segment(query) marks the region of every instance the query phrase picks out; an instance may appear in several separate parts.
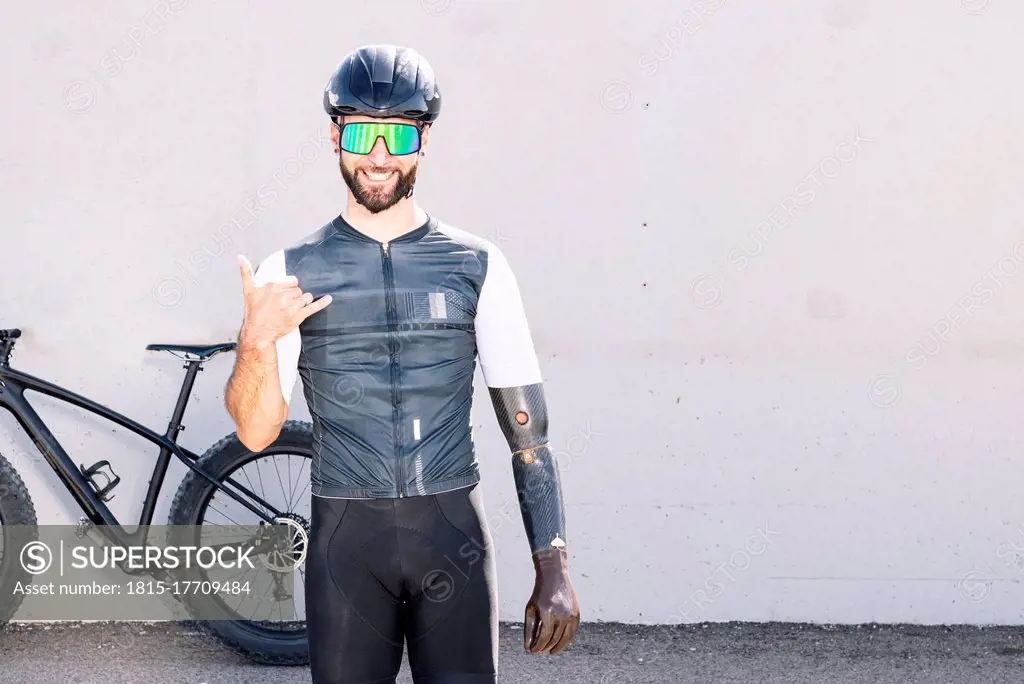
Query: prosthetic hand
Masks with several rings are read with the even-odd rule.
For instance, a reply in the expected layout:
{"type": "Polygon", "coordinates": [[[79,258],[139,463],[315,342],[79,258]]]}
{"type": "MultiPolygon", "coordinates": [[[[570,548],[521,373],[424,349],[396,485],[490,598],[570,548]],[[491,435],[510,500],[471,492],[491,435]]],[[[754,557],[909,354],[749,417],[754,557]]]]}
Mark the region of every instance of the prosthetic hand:
{"type": "Polygon", "coordinates": [[[533,653],[559,653],[569,645],[577,632],[580,620],[580,607],[569,575],[565,536],[565,516],[557,465],[548,445],[546,406],[541,383],[516,387],[489,388],[498,421],[512,451],[512,466],[527,537],[530,544],[536,575],[534,590],[525,610],[524,633],[524,649],[533,653]]]}
{"type": "Polygon", "coordinates": [[[571,643],[578,629],[580,618],[580,607],[569,576],[567,554],[564,548],[541,550],[533,555],[536,577],[534,590],[526,608],[524,626],[524,649],[534,653],[560,653],[571,643]]]}

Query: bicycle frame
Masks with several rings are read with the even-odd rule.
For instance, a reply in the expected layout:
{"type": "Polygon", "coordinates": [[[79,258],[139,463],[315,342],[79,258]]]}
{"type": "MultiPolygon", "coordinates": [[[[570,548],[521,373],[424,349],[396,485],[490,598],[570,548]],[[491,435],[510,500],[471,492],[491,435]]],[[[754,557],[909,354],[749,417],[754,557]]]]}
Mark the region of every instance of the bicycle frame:
{"type": "Polygon", "coordinates": [[[14,369],[0,359],[0,406],[12,413],[90,521],[115,544],[127,546],[145,545],[145,532],[152,521],[157,500],[173,453],[187,466],[253,512],[263,520],[272,524],[282,513],[254,493],[230,478],[226,481],[264,507],[270,514],[261,511],[196,465],[199,456],[176,443],[177,434],[184,428],[181,422],[197,375],[204,360],[190,359],[185,364],[187,372],[165,434],[161,435],[117,412],[80,395],[42,379],[14,369]],[[129,534],[123,527],[24,396],[25,390],[33,390],[86,410],[127,429],[160,447],[159,453],[143,504],[138,531],[129,534]]]}

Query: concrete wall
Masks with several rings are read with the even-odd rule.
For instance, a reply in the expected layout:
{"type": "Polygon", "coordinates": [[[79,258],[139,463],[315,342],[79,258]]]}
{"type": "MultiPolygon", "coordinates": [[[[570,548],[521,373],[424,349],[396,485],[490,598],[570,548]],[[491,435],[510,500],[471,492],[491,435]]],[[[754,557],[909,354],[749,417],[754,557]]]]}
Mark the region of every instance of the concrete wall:
{"type": "MultiPolygon", "coordinates": [[[[257,259],[321,226],[345,199],[320,108],[321,88],[342,54],[362,43],[388,41],[415,45],[434,63],[446,102],[421,177],[419,201],[443,220],[499,241],[519,276],[546,378],[555,444],[562,456],[574,573],[586,618],[630,621],[771,620],[1013,623],[1021,619],[1024,541],[1020,431],[1024,237],[1019,183],[1024,164],[1019,77],[1022,6],[1003,0],[724,1],[611,3],[442,0],[282,4],[161,0],[155,4],[18,4],[0,29],[4,64],[0,182],[5,207],[0,274],[0,325],[26,328],[14,363],[163,429],[181,380],[180,363],[142,349],[151,341],[226,341],[236,335],[241,305],[235,253],[257,259]]],[[[519,618],[533,581],[505,449],[484,392],[475,405],[488,508],[498,545],[502,618],[519,618]]],[[[79,463],[109,457],[126,479],[113,503],[116,514],[136,518],[152,453],[141,441],[44,398],[36,403],[79,463]]],[[[71,522],[77,517],[9,415],[2,418],[0,449],[23,470],[43,523],[71,522]]],[[[232,357],[224,355],[201,374],[181,441],[199,451],[232,429],[220,402],[232,357]]],[[[162,522],[181,467],[173,470],[157,520],[162,522]]],[[[299,400],[292,417],[309,417],[299,400]]]]}

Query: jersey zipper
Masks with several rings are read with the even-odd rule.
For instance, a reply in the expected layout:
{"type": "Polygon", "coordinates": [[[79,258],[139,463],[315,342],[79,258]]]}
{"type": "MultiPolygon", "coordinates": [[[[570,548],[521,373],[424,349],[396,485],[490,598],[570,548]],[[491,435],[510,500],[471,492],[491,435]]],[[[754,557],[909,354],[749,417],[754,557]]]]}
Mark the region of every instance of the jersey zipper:
{"type": "Polygon", "coordinates": [[[400,498],[406,496],[406,487],[403,458],[401,446],[401,397],[399,391],[398,366],[398,350],[394,327],[397,322],[397,309],[394,284],[394,277],[392,263],[389,251],[389,243],[385,242],[381,244],[382,261],[384,278],[388,329],[389,365],[393,413],[393,433],[396,462],[396,478],[398,482],[398,494],[400,498]]]}

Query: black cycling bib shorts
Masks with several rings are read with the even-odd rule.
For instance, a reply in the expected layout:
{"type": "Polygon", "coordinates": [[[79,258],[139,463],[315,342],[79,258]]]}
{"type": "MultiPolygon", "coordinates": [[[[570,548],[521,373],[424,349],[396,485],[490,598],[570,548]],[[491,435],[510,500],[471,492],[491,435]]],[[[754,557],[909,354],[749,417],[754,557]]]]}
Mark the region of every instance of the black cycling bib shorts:
{"type": "Polygon", "coordinates": [[[405,643],[415,684],[493,684],[496,680],[498,619],[494,560],[477,485],[437,494],[396,499],[336,499],[314,496],[306,577],[306,608],[313,680],[317,684],[392,684],[400,670],[405,643]]]}

